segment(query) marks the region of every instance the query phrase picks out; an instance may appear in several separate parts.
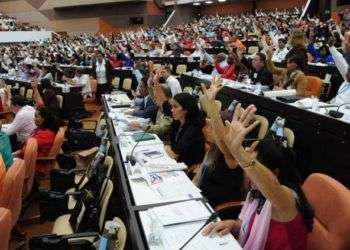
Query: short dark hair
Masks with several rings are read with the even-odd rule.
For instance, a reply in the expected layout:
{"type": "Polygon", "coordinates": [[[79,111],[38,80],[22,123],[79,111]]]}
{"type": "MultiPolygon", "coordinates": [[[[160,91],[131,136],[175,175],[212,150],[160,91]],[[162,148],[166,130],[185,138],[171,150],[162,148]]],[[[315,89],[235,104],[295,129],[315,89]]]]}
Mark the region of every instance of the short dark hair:
{"type": "Polygon", "coordinates": [[[287,59],[287,62],[291,63],[295,63],[299,69],[303,69],[303,64],[304,66],[303,59],[303,58],[297,54],[295,54],[291,56],[287,59]]]}
{"type": "Polygon", "coordinates": [[[260,58],[260,62],[261,60],[265,65],[266,61],[266,55],[263,53],[259,52],[255,54],[260,58]]]}
{"type": "Polygon", "coordinates": [[[27,105],[28,101],[25,97],[18,95],[16,95],[12,97],[11,100],[11,104],[17,106],[23,107],[23,106],[27,105]]]}
{"type": "Polygon", "coordinates": [[[161,88],[165,96],[170,99],[171,97],[172,99],[172,94],[171,89],[167,86],[166,85],[162,85],[161,88]]]}
{"type": "Polygon", "coordinates": [[[44,121],[42,125],[41,126],[42,128],[49,129],[55,132],[57,132],[61,123],[61,119],[58,117],[56,112],[50,108],[48,107],[43,107],[45,108],[38,109],[39,114],[43,119],[44,121]]]}

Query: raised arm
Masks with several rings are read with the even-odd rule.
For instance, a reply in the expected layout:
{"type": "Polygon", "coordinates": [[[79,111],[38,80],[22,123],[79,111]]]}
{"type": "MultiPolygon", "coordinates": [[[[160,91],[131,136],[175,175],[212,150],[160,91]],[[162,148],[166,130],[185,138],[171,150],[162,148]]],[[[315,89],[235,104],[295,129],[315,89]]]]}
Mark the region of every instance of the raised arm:
{"type": "MultiPolygon", "coordinates": [[[[258,189],[271,203],[276,212],[280,215],[279,220],[291,220],[297,214],[294,194],[289,188],[280,184],[276,176],[266,167],[255,158],[255,154],[250,151],[246,151],[243,147],[242,144],[247,134],[253,130],[259,123],[258,121],[252,122],[256,110],[255,106],[251,105],[239,116],[240,108],[240,103],[235,110],[234,118],[231,123],[226,122],[226,133],[225,142],[231,153],[239,163],[249,179],[256,185],[258,189]]],[[[255,146],[258,142],[254,142],[255,146]]]]}

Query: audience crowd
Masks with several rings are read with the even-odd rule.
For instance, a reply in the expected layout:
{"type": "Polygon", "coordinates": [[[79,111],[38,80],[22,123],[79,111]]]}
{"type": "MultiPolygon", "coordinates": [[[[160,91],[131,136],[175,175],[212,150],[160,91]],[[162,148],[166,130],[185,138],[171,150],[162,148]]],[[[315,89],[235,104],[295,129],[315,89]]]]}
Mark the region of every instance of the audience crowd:
{"type": "MultiPolygon", "coordinates": [[[[296,89],[297,95],[306,97],[314,95],[309,90],[305,69],[309,63],[319,63],[335,65],[345,80],[331,102],[340,103],[350,102],[350,52],[349,13],[345,14],[343,22],[338,23],[333,20],[323,21],[316,17],[312,18],[308,16],[300,19],[301,11],[294,9],[287,11],[261,12],[231,16],[203,16],[189,23],[163,29],[150,28],[116,34],[96,35],[62,36],[38,43],[0,45],[0,69],[2,73],[15,76],[19,75],[33,82],[34,106],[29,105],[24,97],[12,96],[4,84],[0,85],[3,110],[9,110],[16,115],[1,135],[5,142],[11,141],[13,155],[1,151],[9,165],[14,157],[22,157],[29,137],[38,140],[38,151],[40,156],[46,157],[61,123],[61,118],[58,101],[52,88],[52,80],[87,86],[90,79],[78,69],[73,79],[65,75],[62,65],[92,67],[92,77],[97,83],[97,102],[102,94],[111,92],[112,74],[113,68],[126,67],[132,69],[138,84],[130,93],[135,102],[134,109],[127,111],[129,115],[149,119],[153,124],[146,129],[159,135],[167,144],[165,150],[170,157],[189,166],[189,174],[213,207],[232,200],[246,199],[238,219],[210,223],[202,234],[207,235],[214,233],[236,235],[244,249],[307,249],[307,234],[311,232],[314,213],[301,188],[301,179],[297,171],[293,149],[274,137],[260,140],[250,134],[261,130],[254,104],[244,108],[239,104],[222,112],[214,100],[221,87],[221,78],[264,85],[269,89],[296,89]],[[190,62],[199,58],[200,65],[198,69],[213,76],[213,80],[210,86],[203,85],[199,109],[198,100],[198,90],[188,93],[183,90],[178,79],[172,75],[172,68],[166,64],[157,69],[151,59],[147,61],[134,59],[141,56],[156,57],[187,57],[190,62]],[[53,78],[54,73],[47,70],[46,65],[54,65],[63,76],[60,80],[53,78]],[[215,48],[224,51],[216,54],[210,54],[207,49],[215,48]],[[247,42],[256,42],[256,47],[246,46],[247,42]],[[247,146],[247,141],[255,141],[247,146]]],[[[23,29],[16,26],[14,19],[1,15],[1,29],[10,30],[23,29]]],[[[147,128],[136,121],[129,124],[130,130],[147,128]]],[[[37,165],[37,173],[41,175],[46,173],[45,165],[37,165]]],[[[83,94],[90,93],[88,88],[83,94]]]]}

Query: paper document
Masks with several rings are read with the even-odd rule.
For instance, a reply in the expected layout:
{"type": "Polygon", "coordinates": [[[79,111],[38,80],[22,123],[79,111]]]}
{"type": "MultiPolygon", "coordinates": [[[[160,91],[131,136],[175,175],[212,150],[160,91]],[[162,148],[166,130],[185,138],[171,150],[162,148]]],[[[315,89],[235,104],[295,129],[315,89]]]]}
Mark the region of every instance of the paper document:
{"type": "Polygon", "coordinates": [[[182,223],[197,221],[201,220],[205,220],[209,218],[211,214],[207,207],[206,207],[202,201],[194,200],[190,200],[188,201],[182,202],[153,208],[152,210],[161,222],[163,226],[165,226],[182,223]]]}

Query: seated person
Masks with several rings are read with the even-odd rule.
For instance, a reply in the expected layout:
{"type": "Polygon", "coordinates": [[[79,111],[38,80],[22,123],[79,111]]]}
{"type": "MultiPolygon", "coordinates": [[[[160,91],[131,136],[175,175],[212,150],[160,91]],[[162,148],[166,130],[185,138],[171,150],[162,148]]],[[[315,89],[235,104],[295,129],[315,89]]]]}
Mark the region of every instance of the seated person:
{"type": "Polygon", "coordinates": [[[273,87],[273,76],[270,70],[267,69],[266,64],[266,58],[265,54],[261,53],[256,53],[248,67],[250,70],[250,78],[254,84],[259,83],[262,85],[269,86],[270,89],[274,88],[273,87]]]}
{"type": "Polygon", "coordinates": [[[286,59],[285,58],[289,51],[286,45],[286,43],[285,39],[282,38],[278,40],[278,47],[275,51],[273,55],[272,60],[275,62],[282,62],[286,59]]]}
{"type": "Polygon", "coordinates": [[[126,112],[126,114],[132,115],[137,117],[149,119],[152,121],[155,121],[157,113],[158,108],[156,104],[154,102],[149,92],[148,88],[146,84],[143,84],[139,89],[140,96],[143,97],[143,101],[140,103],[138,107],[131,111],[126,112]]]}
{"type": "MultiPolygon", "coordinates": [[[[177,94],[182,92],[182,89],[179,81],[173,76],[172,75],[172,71],[170,67],[171,66],[164,66],[160,72],[160,76],[165,80],[165,85],[166,85],[171,89],[172,95],[173,96],[175,96],[177,94]]],[[[159,80],[158,82],[163,82],[159,79],[156,79],[156,81],[159,80]]]]}
{"type": "Polygon", "coordinates": [[[303,58],[301,58],[298,54],[288,57],[287,62],[287,68],[280,68],[276,67],[272,61],[273,52],[270,48],[267,52],[268,57],[267,64],[269,70],[274,74],[281,76],[281,82],[277,88],[278,89],[296,89],[298,96],[310,96],[311,94],[306,90],[308,83],[304,73],[301,70],[303,62],[303,58]]]}
{"type": "MultiPolygon", "coordinates": [[[[344,80],[344,81],[337,91],[337,95],[330,102],[338,105],[340,105],[350,102],[350,68],[346,60],[345,56],[338,51],[334,46],[334,38],[330,40],[330,51],[334,59],[335,63],[336,66],[344,80]]],[[[347,32],[347,39],[350,40],[350,32],[347,32]]],[[[345,43],[343,40],[343,47],[345,47],[345,43]]]]}
{"type": "MultiPolygon", "coordinates": [[[[330,64],[334,64],[334,61],[332,56],[327,45],[322,45],[317,51],[317,49],[313,47],[314,50],[312,54],[313,56],[313,61],[311,62],[317,63],[330,64]]],[[[310,45],[309,47],[311,47],[310,45]]]]}
{"type": "MultiPolygon", "coordinates": [[[[169,102],[171,98],[171,91],[168,87],[164,85],[156,84],[153,91],[154,93],[154,99],[158,107],[158,110],[155,123],[148,129],[148,132],[157,134],[162,140],[166,140],[167,135],[170,129],[170,126],[172,121],[171,106],[169,102]]],[[[140,123],[136,121],[132,121],[129,125],[131,129],[146,129],[146,127],[142,127],[140,123]]]]}
{"type": "Polygon", "coordinates": [[[74,86],[77,86],[82,87],[82,92],[81,92],[84,97],[91,95],[91,90],[90,79],[88,74],[83,74],[83,73],[82,69],[77,68],[75,72],[75,74],[74,78],[71,79],[65,76],[62,77],[63,80],[74,86]]]}
{"type": "Polygon", "coordinates": [[[248,194],[240,215],[238,220],[228,220],[212,223],[207,226],[202,233],[204,235],[211,235],[216,233],[220,235],[224,235],[230,233],[239,234],[239,244],[246,249],[307,249],[308,233],[312,232],[314,213],[301,188],[301,178],[296,170],[293,155],[290,150],[272,140],[261,141],[260,143],[254,142],[249,150],[244,149],[242,144],[247,134],[257,126],[258,122],[251,122],[257,109],[251,104],[246,110],[242,111],[240,104],[236,108],[233,120],[231,124],[227,122],[223,133],[218,132],[222,141],[224,141],[232,156],[240,163],[236,166],[243,170],[249,180],[251,190],[248,194]]]}
{"type": "MultiPolygon", "coordinates": [[[[35,123],[37,127],[31,134],[29,138],[34,138],[37,140],[38,148],[38,157],[47,157],[54,142],[60,124],[60,120],[57,116],[51,109],[47,108],[41,108],[35,112],[35,123]]],[[[46,174],[49,169],[45,169],[46,164],[42,164],[41,165],[39,161],[36,165],[36,173],[46,174]]],[[[26,146],[25,143],[21,150],[14,152],[13,156],[23,158],[26,146]]]]}
{"type": "Polygon", "coordinates": [[[4,131],[8,135],[9,135],[11,139],[11,143],[13,150],[17,150],[25,141],[29,137],[36,127],[34,119],[35,115],[35,109],[27,104],[27,99],[18,95],[11,98],[11,102],[10,109],[15,115],[14,119],[4,131]],[[12,137],[16,135],[16,138],[12,137]]]}
{"type": "Polygon", "coordinates": [[[206,119],[206,124],[203,128],[203,133],[208,146],[208,150],[202,164],[200,174],[198,186],[202,191],[203,196],[208,199],[208,201],[213,208],[223,203],[234,200],[242,200],[243,172],[240,168],[237,168],[237,162],[231,155],[223,142],[221,142],[215,134],[211,123],[211,119],[206,119]]]}
{"type": "Polygon", "coordinates": [[[184,162],[189,167],[202,162],[205,152],[204,143],[205,145],[204,136],[202,130],[205,122],[194,97],[187,93],[180,93],[175,95],[171,101],[173,121],[171,125],[170,140],[170,145],[165,146],[165,150],[171,158],[175,159],[179,162],[184,162]]]}
{"type": "Polygon", "coordinates": [[[6,84],[4,80],[0,79],[0,112],[2,112],[7,111],[10,105],[11,93],[6,87],[6,84]]]}
{"type": "Polygon", "coordinates": [[[32,82],[33,94],[33,99],[35,100],[37,108],[44,107],[49,107],[55,109],[60,109],[60,106],[59,101],[49,79],[45,78],[40,80],[40,91],[39,88],[39,81],[37,80],[32,82]]]}
{"type": "Polygon", "coordinates": [[[235,62],[233,57],[232,56],[228,56],[227,59],[227,65],[224,69],[221,75],[222,77],[223,78],[231,80],[236,80],[236,66],[234,62],[235,62]]]}

